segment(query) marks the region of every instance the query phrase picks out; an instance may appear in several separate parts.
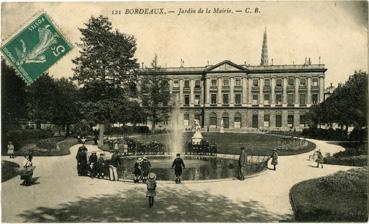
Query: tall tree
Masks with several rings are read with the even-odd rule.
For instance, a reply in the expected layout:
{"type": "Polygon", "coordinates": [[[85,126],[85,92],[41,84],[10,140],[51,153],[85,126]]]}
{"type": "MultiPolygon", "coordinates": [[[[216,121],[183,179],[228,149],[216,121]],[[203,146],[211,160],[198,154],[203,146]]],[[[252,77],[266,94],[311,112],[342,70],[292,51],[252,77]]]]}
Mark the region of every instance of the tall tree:
{"type": "Polygon", "coordinates": [[[55,83],[53,79],[48,74],[44,74],[31,85],[26,88],[27,94],[27,106],[28,118],[36,123],[36,128],[41,128],[41,123],[45,123],[52,122],[53,115],[54,111],[55,101],[55,83]]]}
{"type": "Polygon", "coordinates": [[[70,132],[70,125],[77,122],[79,115],[79,105],[77,104],[78,96],[78,92],[77,88],[73,83],[73,82],[65,78],[61,78],[63,79],[55,80],[54,104],[53,111],[54,109],[52,120],[54,124],[59,125],[65,129],[66,136],[69,136],[70,132]]]}
{"type": "Polygon", "coordinates": [[[144,108],[146,114],[151,121],[152,126],[150,130],[154,131],[157,123],[162,121],[166,121],[169,116],[168,114],[171,109],[169,105],[170,98],[169,87],[169,80],[164,76],[160,73],[161,69],[158,63],[157,55],[156,54],[151,64],[151,68],[146,69],[149,74],[143,76],[141,82],[141,92],[142,104],[144,108]]]}
{"type": "Polygon", "coordinates": [[[136,49],[136,41],[134,36],[121,33],[117,30],[113,30],[112,25],[107,17],[100,16],[98,17],[91,17],[85,27],[79,29],[82,35],[81,42],[78,46],[80,49],[80,55],[72,61],[75,65],[73,79],[78,81],[82,88],[81,90],[83,103],[82,113],[89,119],[93,120],[99,124],[100,128],[100,133],[99,146],[103,141],[104,124],[116,121],[114,114],[118,114],[117,109],[125,106],[131,90],[137,80],[137,70],[139,66],[137,60],[134,56],[136,49]]]}

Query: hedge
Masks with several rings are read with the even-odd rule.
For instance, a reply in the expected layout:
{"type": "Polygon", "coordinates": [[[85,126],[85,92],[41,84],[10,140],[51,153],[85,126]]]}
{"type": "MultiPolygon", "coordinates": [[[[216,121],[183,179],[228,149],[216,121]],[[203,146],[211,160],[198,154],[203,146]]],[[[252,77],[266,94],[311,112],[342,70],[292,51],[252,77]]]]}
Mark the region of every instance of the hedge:
{"type": "Polygon", "coordinates": [[[291,202],[295,215],[295,221],[300,222],[367,222],[368,218],[368,206],[367,202],[368,198],[368,176],[367,178],[368,167],[363,168],[357,168],[346,171],[341,171],[329,176],[305,181],[295,185],[291,188],[290,193],[291,202]]]}
{"type": "Polygon", "coordinates": [[[32,139],[32,141],[36,141],[40,139],[48,138],[53,136],[53,134],[51,130],[36,129],[19,129],[15,130],[12,130],[7,132],[6,137],[8,139],[3,139],[3,145],[5,145],[6,146],[8,141],[12,141],[13,144],[15,148],[15,150],[19,150],[23,145],[27,143],[32,139]]]}

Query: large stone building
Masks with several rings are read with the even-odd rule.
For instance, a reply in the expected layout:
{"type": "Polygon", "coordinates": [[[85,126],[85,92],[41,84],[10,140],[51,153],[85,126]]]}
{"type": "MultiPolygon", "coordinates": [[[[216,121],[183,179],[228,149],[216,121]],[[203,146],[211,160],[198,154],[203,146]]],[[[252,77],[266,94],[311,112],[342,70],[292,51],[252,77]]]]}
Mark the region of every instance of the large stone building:
{"type": "Polygon", "coordinates": [[[257,129],[278,130],[288,130],[292,128],[299,130],[306,126],[306,114],[309,107],[324,100],[324,82],[326,67],[322,64],[311,64],[310,60],[305,60],[305,64],[299,65],[273,65],[268,63],[267,42],[267,36],[265,31],[264,35],[261,58],[261,62],[259,66],[241,65],[226,60],[214,65],[210,65],[202,67],[169,67],[160,69],[160,73],[166,75],[170,80],[170,91],[172,98],[180,107],[183,114],[183,125],[190,127],[196,118],[203,127],[212,130],[218,129],[222,126],[226,129],[245,129],[253,130],[257,129]]]}

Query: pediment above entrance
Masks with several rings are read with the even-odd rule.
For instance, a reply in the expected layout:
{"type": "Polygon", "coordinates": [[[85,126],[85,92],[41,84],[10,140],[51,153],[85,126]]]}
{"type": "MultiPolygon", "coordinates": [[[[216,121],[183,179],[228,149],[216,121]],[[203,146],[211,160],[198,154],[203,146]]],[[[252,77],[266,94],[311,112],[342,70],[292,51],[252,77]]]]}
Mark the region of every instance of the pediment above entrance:
{"type": "Polygon", "coordinates": [[[211,66],[206,69],[206,72],[239,72],[246,71],[246,69],[245,68],[234,63],[230,61],[226,60],[226,61],[221,62],[215,65],[211,66]]]}

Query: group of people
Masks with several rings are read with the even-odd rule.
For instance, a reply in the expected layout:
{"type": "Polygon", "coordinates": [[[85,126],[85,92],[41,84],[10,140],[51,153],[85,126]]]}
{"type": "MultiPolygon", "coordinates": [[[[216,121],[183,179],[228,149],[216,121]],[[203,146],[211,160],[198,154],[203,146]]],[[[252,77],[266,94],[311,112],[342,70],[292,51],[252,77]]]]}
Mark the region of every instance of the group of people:
{"type": "Polygon", "coordinates": [[[143,158],[139,157],[136,161],[134,165],[134,183],[138,183],[141,181],[145,184],[148,178],[151,167],[151,163],[150,162],[145,155],[143,158]]]}
{"type": "Polygon", "coordinates": [[[87,149],[85,146],[81,146],[78,150],[76,157],[77,163],[77,172],[79,176],[89,176],[93,178],[93,177],[104,178],[105,174],[105,163],[104,154],[100,153],[99,157],[98,157],[96,152],[92,152],[88,160],[87,157],[87,149]]]}

